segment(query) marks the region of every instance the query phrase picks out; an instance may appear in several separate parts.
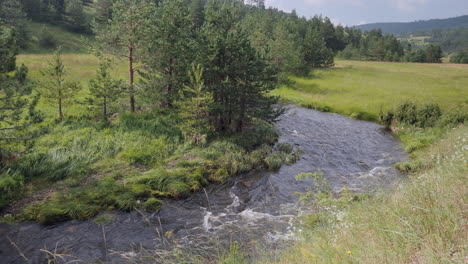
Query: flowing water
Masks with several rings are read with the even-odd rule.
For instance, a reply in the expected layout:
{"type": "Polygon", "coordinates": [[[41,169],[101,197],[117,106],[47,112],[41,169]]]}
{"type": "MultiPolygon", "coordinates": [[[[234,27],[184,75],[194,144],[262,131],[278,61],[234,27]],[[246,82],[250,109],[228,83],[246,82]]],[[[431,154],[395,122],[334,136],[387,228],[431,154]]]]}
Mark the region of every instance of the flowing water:
{"type": "Polygon", "coordinates": [[[234,178],[222,185],[213,185],[193,195],[187,199],[176,201],[166,201],[161,210],[152,214],[137,212],[128,213],[116,212],[108,223],[98,225],[93,221],[70,221],[50,226],[43,226],[33,223],[26,223],[14,226],[0,225],[0,263],[26,263],[19,251],[32,263],[44,263],[46,254],[41,248],[57,253],[73,255],[86,263],[128,263],[128,258],[138,259],[144,255],[153,255],[163,259],[166,254],[173,254],[175,249],[186,249],[199,255],[215,254],[216,248],[237,241],[242,245],[248,245],[253,240],[265,247],[275,247],[279,242],[295,238],[297,216],[305,212],[298,202],[298,193],[305,193],[312,184],[311,180],[296,181],[295,176],[300,173],[321,171],[335,192],[345,186],[354,191],[368,191],[391,184],[399,175],[392,165],[407,158],[399,142],[381,126],[371,122],[359,121],[335,114],[323,113],[290,105],[276,125],[281,133],[280,142],[286,142],[305,152],[301,160],[291,165],[285,165],[277,172],[254,171],[234,178]]]}

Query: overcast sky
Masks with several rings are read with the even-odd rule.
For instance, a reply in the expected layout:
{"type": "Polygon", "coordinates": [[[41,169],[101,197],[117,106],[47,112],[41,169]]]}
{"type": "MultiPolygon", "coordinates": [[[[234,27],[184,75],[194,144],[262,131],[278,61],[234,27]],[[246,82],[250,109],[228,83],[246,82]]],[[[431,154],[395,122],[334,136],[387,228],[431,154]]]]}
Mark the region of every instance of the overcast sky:
{"type": "Polygon", "coordinates": [[[417,20],[425,20],[435,18],[445,18],[463,15],[468,15],[468,0],[266,0],[266,5],[278,8],[287,11],[296,10],[298,14],[309,18],[317,14],[330,17],[334,23],[338,23],[349,26],[368,23],[381,22],[409,22],[417,20]]]}

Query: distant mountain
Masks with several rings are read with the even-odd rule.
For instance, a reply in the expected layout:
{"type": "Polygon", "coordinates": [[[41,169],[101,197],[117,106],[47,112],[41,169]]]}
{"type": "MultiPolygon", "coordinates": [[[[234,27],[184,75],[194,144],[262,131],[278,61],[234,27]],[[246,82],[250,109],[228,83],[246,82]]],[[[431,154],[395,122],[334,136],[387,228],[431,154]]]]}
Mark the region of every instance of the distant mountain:
{"type": "Polygon", "coordinates": [[[431,31],[434,29],[451,29],[455,28],[468,27],[468,15],[467,15],[457,17],[444,19],[434,19],[422,21],[409,22],[405,23],[404,22],[388,23],[374,23],[355,26],[355,28],[358,28],[364,31],[368,31],[380,28],[385,33],[389,33],[393,34],[400,35],[416,32],[427,31],[431,31]]]}

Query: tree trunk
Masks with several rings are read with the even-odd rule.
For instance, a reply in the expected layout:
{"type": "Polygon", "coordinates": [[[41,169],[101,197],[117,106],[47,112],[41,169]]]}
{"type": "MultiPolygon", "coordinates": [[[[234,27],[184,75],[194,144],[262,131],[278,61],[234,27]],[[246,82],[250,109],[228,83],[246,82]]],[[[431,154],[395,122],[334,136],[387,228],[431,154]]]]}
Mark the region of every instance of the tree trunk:
{"type": "Polygon", "coordinates": [[[103,110],[103,114],[104,118],[107,118],[107,99],[108,98],[104,97],[103,110]]]}
{"type": "Polygon", "coordinates": [[[172,94],[173,76],[173,59],[174,58],[170,57],[169,62],[169,73],[168,71],[169,77],[169,82],[167,90],[167,96],[168,94],[167,102],[167,106],[170,108],[172,105],[172,94]]]}
{"type": "Polygon", "coordinates": [[[135,111],[135,104],[134,89],[133,84],[134,86],[134,79],[133,56],[133,46],[130,46],[129,51],[129,57],[128,55],[129,61],[129,71],[130,83],[129,81],[130,87],[129,93],[130,95],[130,108],[132,113],[136,112],[135,111]]]}
{"type": "Polygon", "coordinates": [[[60,121],[63,121],[64,117],[63,118],[62,105],[62,99],[60,98],[58,99],[58,103],[59,117],[60,121]]]}

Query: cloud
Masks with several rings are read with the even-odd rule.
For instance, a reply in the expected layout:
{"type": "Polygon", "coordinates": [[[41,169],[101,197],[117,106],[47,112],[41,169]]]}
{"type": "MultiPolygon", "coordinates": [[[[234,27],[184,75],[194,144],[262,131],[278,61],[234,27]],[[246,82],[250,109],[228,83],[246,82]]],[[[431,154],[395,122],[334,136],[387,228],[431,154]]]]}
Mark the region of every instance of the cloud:
{"type": "Polygon", "coordinates": [[[413,11],[419,6],[427,4],[430,1],[428,0],[393,0],[394,5],[399,9],[403,11],[409,12],[413,11]]]}

